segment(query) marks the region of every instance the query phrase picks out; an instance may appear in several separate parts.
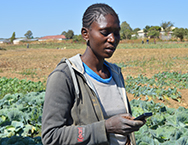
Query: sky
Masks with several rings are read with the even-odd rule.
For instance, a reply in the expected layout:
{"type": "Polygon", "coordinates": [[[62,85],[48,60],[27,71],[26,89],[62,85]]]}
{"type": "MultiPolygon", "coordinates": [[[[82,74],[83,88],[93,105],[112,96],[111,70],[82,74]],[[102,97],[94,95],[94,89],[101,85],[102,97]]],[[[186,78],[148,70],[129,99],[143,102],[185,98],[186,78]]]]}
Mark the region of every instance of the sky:
{"type": "Polygon", "coordinates": [[[0,38],[10,38],[15,31],[16,38],[20,37],[24,37],[24,34],[29,30],[31,30],[33,34],[33,37],[41,37],[49,35],[60,35],[64,31],[73,30],[75,35],[79,35],[81,30],[82,24],[82,17],[84,12],[90,4],[99,3],[105,3],[111,6],[116,12],[119,16],[120,22],[121,23],[125,21],[129,24],[132,29],[138,28],[143,29],[146,25],[153,26],[160,26],[162,22],[167,22],[169,21],[174,24],[175,27],[181,28],[188,28],[188,0],[125,0],[0,0],[0,38]]]}

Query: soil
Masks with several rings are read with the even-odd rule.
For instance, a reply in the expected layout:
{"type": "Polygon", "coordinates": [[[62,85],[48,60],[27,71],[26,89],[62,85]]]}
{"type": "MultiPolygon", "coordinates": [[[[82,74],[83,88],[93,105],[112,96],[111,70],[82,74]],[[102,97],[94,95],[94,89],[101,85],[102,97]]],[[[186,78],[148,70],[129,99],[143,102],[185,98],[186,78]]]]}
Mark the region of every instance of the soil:
{"type": "MultiPolygon", "coordinates": [[[[25,79],[35,81],[40,81],[45,82],[48,76],[53,70],[61,59],[65,56],[67,58],[79,53],[82,54],[84,53],[85,49],[17,49],[15,50],[0,50],[0,77],[14,78],[15,77],[21,79],[25,79]]],[[[109,62],[116,63],[120,63],[133,62],[137,63],[145,61],[147,63],[142,65],[133,67],[129,66],[121,70],[125,79],[127,75],[138,76],[141,72],[145,76],[150,77],[157,73],[161,71],[180,71],[183,73],[187,73],[188,67],[185,62],[183,66],[181,64],[183,60],[179,61],[179,60],[176,61],[176,65],[164,67],[164,64],[155,64],[155,62],[151,65],[149,61],[153,59],[162,60],[158,62],[160,62],[165,59],[168,61],[168,58],[177,57],[183,57],[188,56],[188,52],[186,48],[180,50],[179,48],[175,49],[117,49],[115,53],[112,58],[108,59],[109,62]]],[[[154,102],[158,102],[163,103],[169,107],[176,108],[182,106],[188,109],[188,89],[180,90],[182,96],[181,102],[174,100],[170,99],[163,101],[158,100],[154,100],[154,102]]],[[[128,94],[127,93],[129,100],[136,99],[132,94],[128,94]]],[[[143,100],[146,97],[142,97],[143,100]]]]}

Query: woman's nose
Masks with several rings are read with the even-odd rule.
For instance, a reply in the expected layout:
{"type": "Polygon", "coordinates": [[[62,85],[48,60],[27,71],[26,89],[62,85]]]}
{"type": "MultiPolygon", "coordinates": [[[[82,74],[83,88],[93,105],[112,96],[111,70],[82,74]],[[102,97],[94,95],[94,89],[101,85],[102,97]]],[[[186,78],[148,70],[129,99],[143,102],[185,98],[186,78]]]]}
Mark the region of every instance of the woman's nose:
{"type": "Polygon", "coordinates": [[[110,33],[108,39],[107,38],[108,42],[114,43],[115,41],[115,37],[113,33],[110,33]]]}

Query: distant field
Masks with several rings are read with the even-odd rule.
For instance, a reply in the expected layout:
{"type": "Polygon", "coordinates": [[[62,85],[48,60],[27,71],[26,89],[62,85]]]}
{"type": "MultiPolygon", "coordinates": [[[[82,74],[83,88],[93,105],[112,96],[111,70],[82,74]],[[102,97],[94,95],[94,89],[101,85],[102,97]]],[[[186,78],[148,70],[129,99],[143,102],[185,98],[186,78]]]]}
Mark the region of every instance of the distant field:
{"type": "MultiPolygon", "coordinates": [[[[18,45],[8,44],[0,44],[0,47],[2,47],[8,50],[19,49],[23,49],[27,48],[27,44],[29,44],[29,48],[35,49],[39,49],[43,48],[48,49],[65,49],[63,48],[70,49],[76,49],[85,48],[86,46],[84,42],[82,43],[77,43],[73,42],[70,40],[65,40],[61,41],[56,41],[50,42],[52,41],[42,42],[39,41],[27,43],[22,43],[18,45]]],[[[135,49],[140,48],[151,49],[156,48],[154,49],[169,48],[188,48],[188,42],[173,42],[159,41],[158,40],[156,44],[154,44],[153,40],[150,40],[149,46],[147,43],[141,44],[141,40],[124,40],[119,42],[118,48],[125,49],[135,49]]]]}
{"type": "MultiPolygon", "coordinates": [[[[18,45],[7,45],[3,47],[8,50],[5,51],[3,50],[0,51],[0,77],[14,78],[25,79],[35,81],[45,81],[50,73],[56,66],[59,61],[64,57],[70,57],[78,53],[83,54],[85,48],[85,44],[69,43],[68,42],[62,43],[55,43],[49,42],[41,44],[31,44],[29,49],[26,48],[26,44],[18,45]]],[[[156,74],[163,71],[171,72],[188,73],[188,43],[176,43],[150,44],[146,44],[142,45],[137,43],[131,44],[120,43],[117,49],[112,58],[107,61],[115,63],[121,67],[125,80],[127,76],[138,77],[139,73],[146,77],[150,78],[156,74]]],[[[186,89],[181,90],[183,99],[182,104],[178,105],[188,106],[188,104],[185,98],[188,94],[186,89]]],[[[130,93],[130,98],[133,98],[130,93]]]]}

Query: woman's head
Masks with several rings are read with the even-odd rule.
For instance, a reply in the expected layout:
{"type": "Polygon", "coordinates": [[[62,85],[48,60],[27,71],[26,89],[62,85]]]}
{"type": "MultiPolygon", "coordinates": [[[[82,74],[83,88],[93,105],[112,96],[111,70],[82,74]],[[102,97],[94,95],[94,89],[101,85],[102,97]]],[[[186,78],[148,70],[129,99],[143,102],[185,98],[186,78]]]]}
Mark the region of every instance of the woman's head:
{"type": "Polygon", "coordinates": [[[93,22],[98,20],[101,15],[106,16],[104,15],[110,14],[116,17],[117,17],[117,18],[119,22],[119,18],[115,11],[108,5],[106,4],[96,3],[98,4],[94,4],[88,7],[85,12],[82,19],[82,23],[83,27],[87,28],[91,28],[90,27],[93,22]]]}
{"type": "Polygon", "coordinates": [[[82,36],[86,41],[87,47],[87,52],[90,52],[90,57],[92,53],[95,57],[102,59],[106,58],[110,58],[113,54],[119,42],[120,38],[120,33],[119,35],[120,28],[119,19],[117,15],[113,9],[109,6],[105,4],[92,4],[85,12],[83,18],[83,26],[81,30],[82,36]]]}

